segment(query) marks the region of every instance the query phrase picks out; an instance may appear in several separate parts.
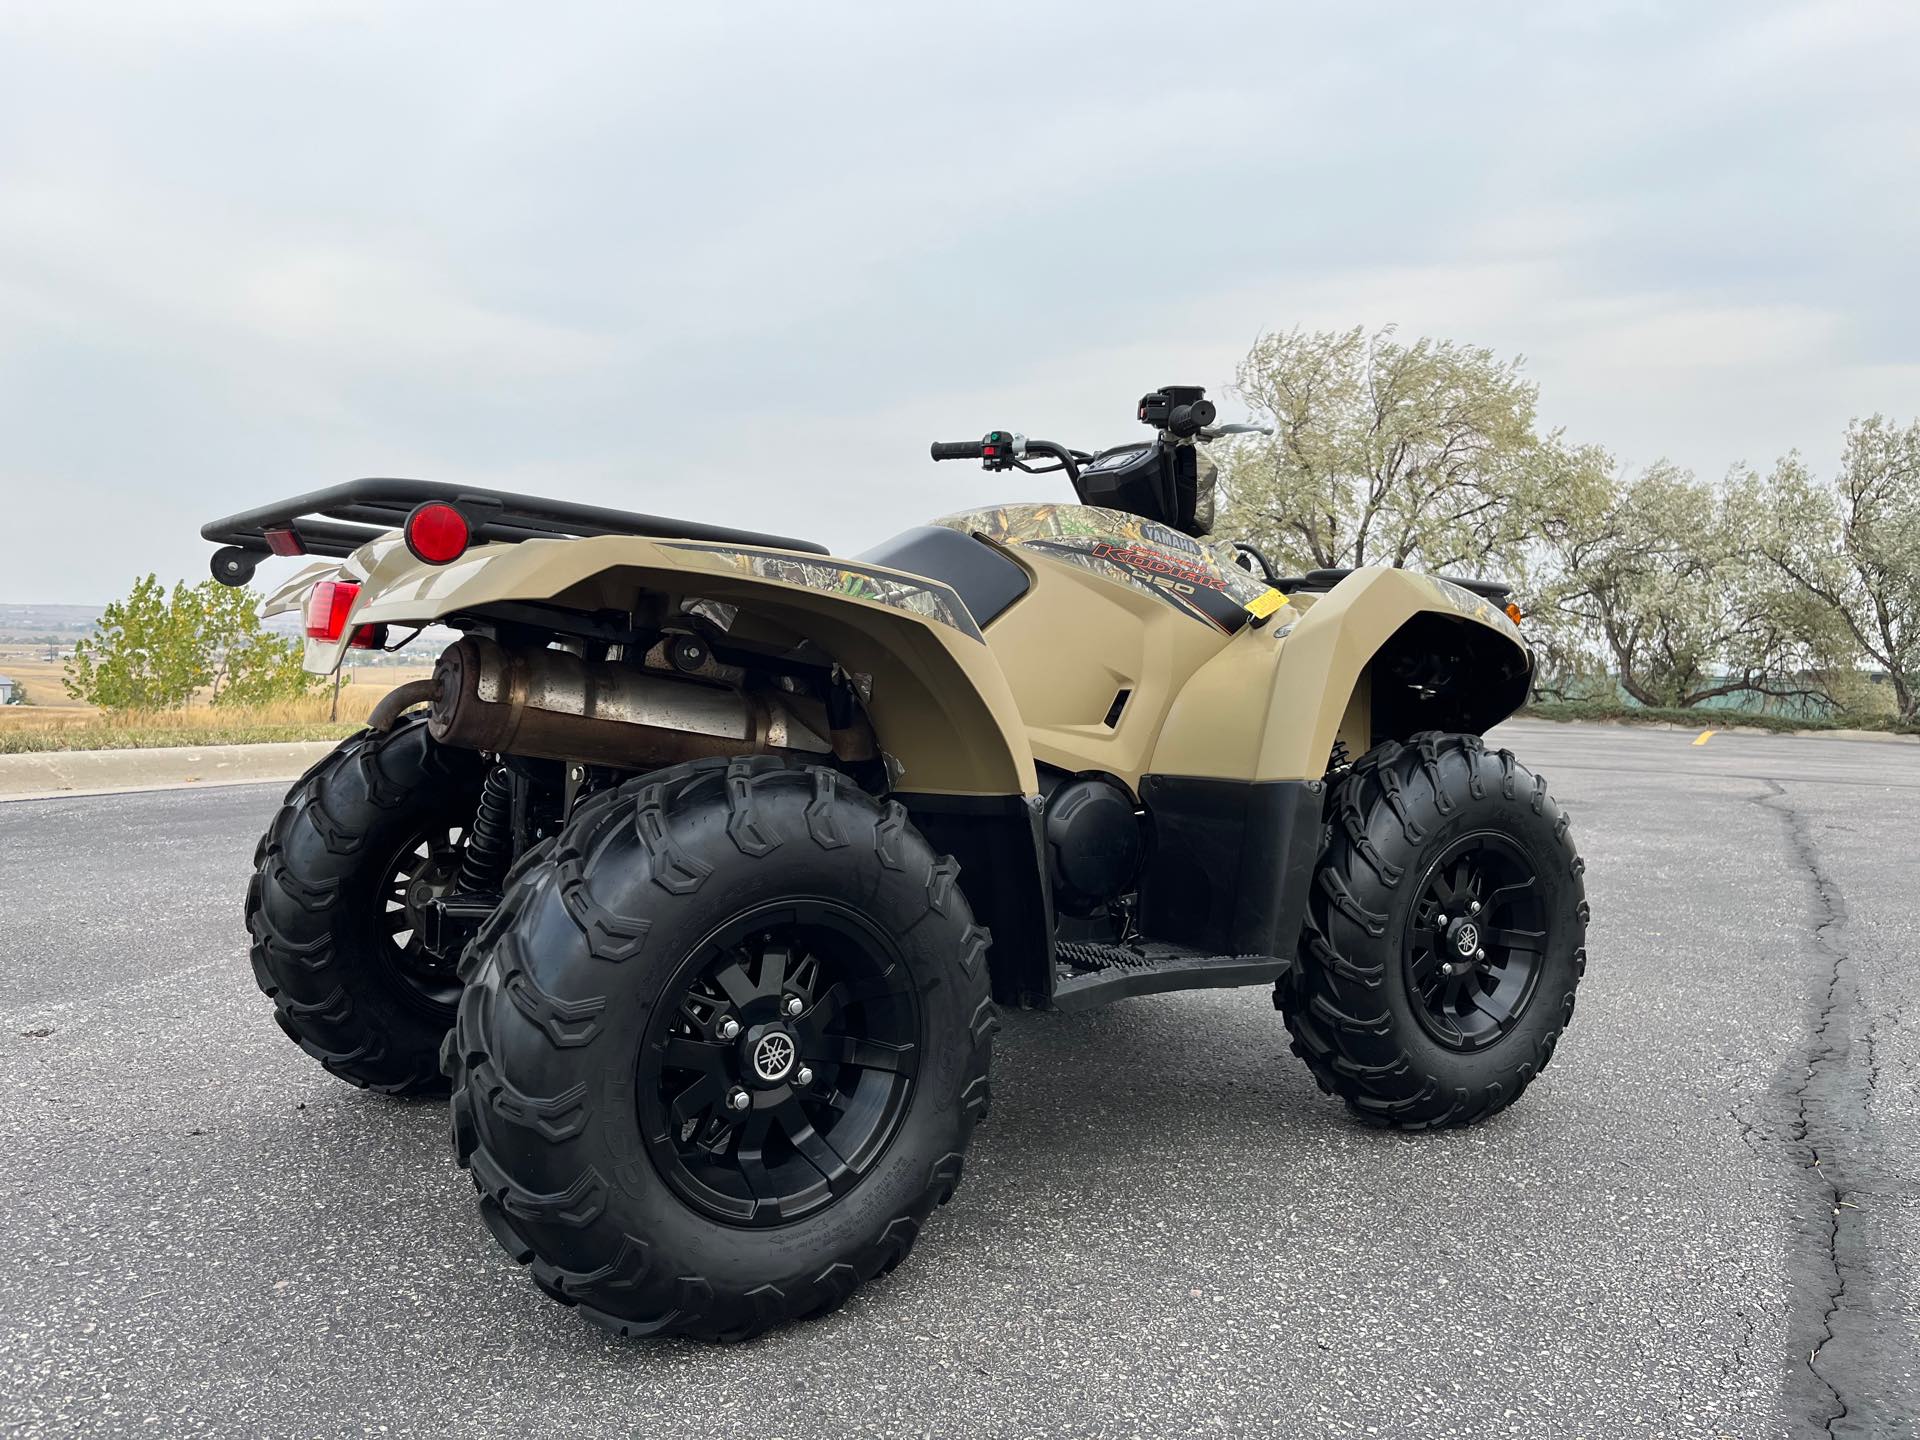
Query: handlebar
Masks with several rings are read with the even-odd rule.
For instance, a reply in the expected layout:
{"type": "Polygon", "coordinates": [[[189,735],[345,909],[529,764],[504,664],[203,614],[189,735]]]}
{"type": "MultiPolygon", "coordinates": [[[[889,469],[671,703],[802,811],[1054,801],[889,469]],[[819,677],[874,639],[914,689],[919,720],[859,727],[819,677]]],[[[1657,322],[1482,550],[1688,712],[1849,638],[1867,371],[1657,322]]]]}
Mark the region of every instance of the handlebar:
{"type": "MultiPolygon", "coordinates": [[[[1153,518],[1167,518],[1192,534],[1197,505],[1198,463],[1192,449],[1197,443],[1232,435],[1269,431],[1263,427],[1240,423],[1217,424],[1217,409],[1198,386],[1165,386],[1142,397],[1136,417],[1158,433],[1151,444],[1124,445],[1092,454],[1008,430],[991,430],[976,441],[932,442],[929,453],[934,461],[977,459],[989,473],[1015,469],[1030,475],[1065,473],[1084,504],[1107,504],[1153,518]]],[[[1255,560],[1274,584],[1272,566],[1256,551],[1241,557],[1248,570],[1255,560]]]]}
{"type": "Polygon", "coordinates": [[[1031,471],[1026,461],[1037,456],[1050,457],[1058,463],[1033,473],[1048,473],[1056,469],[1065,471],[1077,485],[1080,462],[1090,458],[1083,453],[1050,441],[1029,439],[1010,432],[995,431],[978,441],[954,442],[933,442],[930,449],[931,458],[936,461],[955,459],[982,459],[990,470],[1014,468],[1031,471]]]}

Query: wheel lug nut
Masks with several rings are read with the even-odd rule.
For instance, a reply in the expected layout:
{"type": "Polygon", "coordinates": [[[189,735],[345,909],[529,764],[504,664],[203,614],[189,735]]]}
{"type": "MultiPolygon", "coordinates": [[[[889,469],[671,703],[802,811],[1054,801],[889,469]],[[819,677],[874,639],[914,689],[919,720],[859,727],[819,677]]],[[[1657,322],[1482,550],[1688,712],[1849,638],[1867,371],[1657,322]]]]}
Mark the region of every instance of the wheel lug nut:
{"type": "Polygon", "coordinates": [[[727,1101],[730,1107],[737,1111],[745,1110],[752,1104],[751,1097],[744,1088],[734,1087],[728,1094],[727,1101]]]}
{"type": "Polygon", "coordinates": [[[795,1083],[800,1087],[807,1087],[813,1082],[814,1074],[810,1067],[803,1065],[795,1073],[795,1083]]]}
{"type": "Polygon", "coordinates": [[[741,1026],[738,1020],[729,1015],[719,1023],[718,1032],[721,1039],[730,1041],[737,1038],[741,1032],[741,1026]]]}
{"type": "Polygon", "coordinates": [[[1476,901],[1470,903],[1469,910],[1469,914],[1478,914],[1482,908],[1480,902],[1476,901]]]}
{"type": "Polygon", "coordinates": [[[783,1012],[790,1017],[796,1017],[801,1014],[804,1008],[804,1002],[797,996],[788,996],[783,1003],[783,1012]]]}
{"type": "Polygon", "coordinates": [[[1435,918],[1435,924],[1438,926],[1444,926],[1448,923],[1448,919],[1447,915],[1443,913],[1438,913],[1435,918]]]}
{"type": "Polygon", "coordinates": [[[1484,949],[1477,949],[1474,954],[1475,961],[1484,961],[1486,957],[1486,953],[1484,949]]]}

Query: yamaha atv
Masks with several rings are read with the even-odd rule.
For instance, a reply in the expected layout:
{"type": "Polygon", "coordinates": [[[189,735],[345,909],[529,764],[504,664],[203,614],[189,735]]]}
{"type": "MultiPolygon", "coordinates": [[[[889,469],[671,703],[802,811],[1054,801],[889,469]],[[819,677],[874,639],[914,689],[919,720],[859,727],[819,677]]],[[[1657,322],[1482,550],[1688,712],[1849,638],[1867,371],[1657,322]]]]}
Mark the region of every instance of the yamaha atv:
{"type": "Polygon", "coordinates": [[[325,556],[278,591],[269,609],[305,609],[307,669],[327,674],[355,647],[393,648],[429,622],[459,632],[431,676],[387,695],[363,730],[298,780],[261,843],[245,906],[255,974],[287,1036],[342,1080],[395,1094],[451,1093],[452,1139],[494,1237],[548,1295],[622,1334],[737,1339],[827,1308],[904,1257],[933,1210],[956,1193],[973,1130],[987,1116],[995,1005],[1083,1010],[1115,999],[1194,987],[1270,986],[1299,1058],[1363,1122],[1412,1129],[1470,1124],[1514,1101],[1552,1057],[1585,964],[1582,864],[1543,780],[1479,736],[1523,703],[1534,662],[1500,585],[1377,568],[1278,575],[1253,548],[1209,545],[1213,471],[1199,444],[1226,432],[1199,388],[1165,387],[1140,403],[1151,439],[1092,454],[1006,432],[933,447],[933,458],[1066,476],[1079,504],[1016,504],[949,516],[846,559],[802,540],[453,485],[364,479],[209,524],[215,577],[242,586],[268,556],[325,556]]]}

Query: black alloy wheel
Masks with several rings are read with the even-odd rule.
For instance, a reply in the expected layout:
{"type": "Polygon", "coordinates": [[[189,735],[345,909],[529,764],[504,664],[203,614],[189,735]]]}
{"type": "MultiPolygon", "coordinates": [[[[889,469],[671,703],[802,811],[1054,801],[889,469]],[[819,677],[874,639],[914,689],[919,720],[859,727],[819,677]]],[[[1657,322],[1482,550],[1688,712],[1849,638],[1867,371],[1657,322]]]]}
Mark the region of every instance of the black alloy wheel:
{"type": "Polygon", "coordinates": [[[1547,941],[1547,923],[1535,867],[1508,837],[1482,830],[1456,839],[1430,864],[1420,886],[1404,947],[1409,991],[1416,999],[1415,1015],[1424,1030],[1444,1047],[1465,1051],[1478,1050],[1498,1040],[1518,1023],[1535,995],[1537,977],[1547,941]]]}
{"type": "Polygon", "coordinates": [[[933,1212],[956,1193],[973,1130],[989,1109],[992,1015],[987,930],[976,924],[955,861],[933,849],[902,803],[869,793],[843,772],[768,755],[696,761],[639,777],[580,802],[559,833],[530,849],[462,957],[459,1020],[445,1048],[456,1159],[471,1172],[486,1226],[546,1295],[619,1334],[737,1341],[791,1319],[821,1314],[904,1259],[933,1212]]]}
{"type": "Polygon", "coordinates": [[[667,989],[639,1057],[637,1094],[643,1135],[655,1165],[675,1192],[698,1211],[730,1225],[769,1226],[800,1219],[850,1192],[882,1157],[906,1110],[920,1059],[921,1015],[913,987],[892,943],[849,909],[811,901],[739,917],[700,947],[667,989]]]}
{"type": "Polygon", "coordinates": [[[1295,968],[1275,989],[1294,1047],[1324,1091],[1340,1096],[1365,1123],[1413,1130],[1473,1124],[1508,1106],[1533,1084],[1550,1061],[1570,1019],[1586,963],[1584,865],[1572,841],[1569,818],[1554,801],[1543,778],[1475,735],[1423,732],[1405,742],[1383,741],[1334,781],[1326,798],[1327,838],[1314,878],[1295,968]]]}
{"type": "Polygon", "coordinates": [[[463,858],[466,826],[441,818],[403,840],[384,869],[384,878],[379,886],[383,907],[381,922],[388,944],[387,961],[406,994],[430,1007],[432,1013],[442,1015],[457,1003],[461,983],[457,974],[458,954],[444,955],[428,947],[419,921],[422,910],[433,900],[454,891],[463,858]]]}

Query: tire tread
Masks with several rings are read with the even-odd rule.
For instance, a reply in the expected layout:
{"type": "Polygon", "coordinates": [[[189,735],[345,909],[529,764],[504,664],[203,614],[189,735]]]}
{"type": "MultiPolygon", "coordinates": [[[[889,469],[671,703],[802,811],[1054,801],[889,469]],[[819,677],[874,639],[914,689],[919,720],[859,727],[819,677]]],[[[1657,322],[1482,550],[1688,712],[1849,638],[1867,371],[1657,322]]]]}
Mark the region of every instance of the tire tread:
{"type": "MultiPolygon", "coordinates": [[[[967,1140],[991,1107],[988,1069],[997,1019],[987,992],[987,930],[972,923],[954,882],[959,869],[949,857],[936,857],[926,879],[926,912],[907,929],[938,915],[965,921],[954,975],[976,999],[967,1028],[970,1052],[956,1120],[959,1145],[934,1164],[912,1198],[875,1236],[801,1280],[730,1289],[707,1275],[660,1273],[669,1260],[644,1238],[623,1233],[619,1250],[597,1269],[572,1271],[541,1257],[540,1227],[554,1222],[590,1224],[613,1184],[588,1162],[567,1188],[535,1192],[514,1180],[512,1159],[529,1133],[548,1150],[568,1146],[585,1117],[590,1105],[633,1103],[632,1078],[607,1077],[600,1094],[576,1086],[547,1096],[530,1078],[508,1077],[496,1027],[507,1022],[536,1025],[554,1043],[605,1022],[605,999],[566,1000],[540,989],[522,955],[512,923],[558,891],[591,959],[618,964],[634,960],[650,929],[648,918],[614,915],[586,884],[604,836],[623,823],[633,826],[654,882],[674,900],[693,894],[715,870],[677,838],[675,821],[707,805],[724,817],[724,844],[751,865],[780,854],[787,843],[767,821],[767,806],[779,791],[804,799],[799,834],[825,850],[841,850],[854,842],[854,811],[871,811],[873,865],[898,871],[906,864],[907,813],[897,804],[876,802],[837,771],[764,757],[696,761],[636,779],[584,805],[546,853],[521,869],[502,908],[506,915],[471,946],[457,1023],[441,1054],[452,1089],[452,1125],[457,1161],[471,1172],[489,1231],[543,1292],[601,1328],[626,1337],[673,1335],[713,1342],[740,1341],[792,1320],[835,1309],[862,1284],[901,1263],[931,1211],[951,1198],[961,1179],[967,1140]]],[[[636,1143],[627,1165],[652,1167],[636,1143]]]]}
{"type": "MultiPolygon", "coordinates": [[[[1304,1062],[1323,1092],[1340,1097],[1364,1123],[1413,1130],[1471,1125],[1513,1102],[1546,1066],[1573,1011],[1573,988],[1557,1002],[1543,995],[1534,1003],[1559,1004],[1560,1015],[1512,1070],[1513,1082],[1449,1088],[1421,1070],[1404,1046],[1392,1053],[1395,1020],[1382,992],[1386,962],[1342,950],[1329,935],[1335,913],[1377,942],[1386,938],[1388,912],[1368,907],[1369,893],[1383,899],[1401,883],[1409,867],[1378,850],[1378,839],[1389,819],[1409,851],[1425,843],[1430,830],[1416,814],[1424,798],[1442,818],[1489,797],[1488,782],[1496,779],[1501,797],[1514,802],[1524,794],[1533,814],[1544,817],[1551,803],[1545,779],[1527,770],[1505,749],[1489,752],[1480,736],[1425,732],[1402,744],[1387,741],[1356,761],[1329,797],[1333,836],[1316,875],[1295,968],[1274,994],[1291,1036],[1291,1051],[1304,1062]]],[[[1576,898],[1575,984],[1585,968],[1584,927],[1590,911],[1581,891],[1584,864],[1573,848],[1568,815],[1557,811],[1551,825],[1552,841],[1561,850],[1576,898]]]]}

